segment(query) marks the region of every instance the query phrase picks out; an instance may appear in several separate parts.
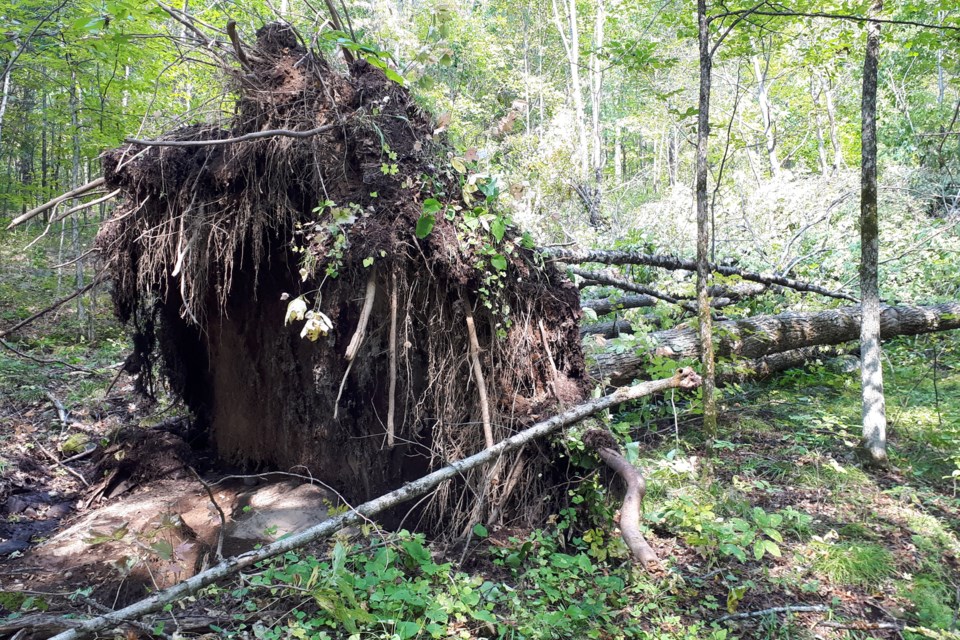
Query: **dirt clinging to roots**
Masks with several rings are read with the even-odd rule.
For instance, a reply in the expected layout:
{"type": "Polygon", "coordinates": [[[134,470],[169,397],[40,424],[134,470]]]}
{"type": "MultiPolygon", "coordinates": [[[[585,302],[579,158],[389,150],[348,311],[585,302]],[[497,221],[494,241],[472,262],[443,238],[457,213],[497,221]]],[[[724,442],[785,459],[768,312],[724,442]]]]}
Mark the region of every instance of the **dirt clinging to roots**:
{"type": "MultiPolygon", "coordinates": [[[[484,448],[484,420],[467,327],[471,315],[495,441],[583,396],[585,372],[578,330],[579,300],[575,288],[551,266],[543,264],[512,227],[496,240],[462,195],[467,176],[450,165],[450,151],[436,123],[417,106],[407,91],[364,60],[352,63],[344,76],[321,57],[301,47],[290,28],[274,24],[260,29],[246,68],[229,71],[239,99],[229,128],[198,124],[166,134],[165,142],[219,140],[279,129],[316,134],[295,136],[273,135],[235,143],[200,146],[123,146],[104,155],[105,177],[111,189],[122,188],[122,203],[97,240],[115,282],[114,297],[119,318],[132,325],[144,360],[158,357],[161,376],[207,426],[221,457],[251,466],[289,468],[300,464],[352,500],[369,498],[445,463],[484,448]],[[300,337],[306,318],[284,325],[289,300],[303,297],[318,324],[329,318],[333,328],[315,341],[300,337]],[[369,298],[369,323],[354,361],[344,358],[369,298]],[[439,203],[432,232],[421,240],[414,232],[429,200],[439,203]],[[395,428],[393,447],[386,442],[391,406],[395,428]]],[[[544,451],[531,448],[436,493],[428,521],[462,527],[483,518],[534,520],[542,516],[549,462],[544,451]]],[[[148,388],[150,368],[140,374],[148,388]]]]}

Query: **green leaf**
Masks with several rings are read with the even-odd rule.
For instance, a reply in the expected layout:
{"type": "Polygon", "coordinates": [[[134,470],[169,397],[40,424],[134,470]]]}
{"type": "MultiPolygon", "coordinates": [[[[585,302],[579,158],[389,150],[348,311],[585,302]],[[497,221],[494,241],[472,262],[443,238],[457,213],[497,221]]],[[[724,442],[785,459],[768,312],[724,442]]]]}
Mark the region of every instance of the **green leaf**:
{"type": "Polygon", "coordinates": [[[418,219],[415,231],[415,235],[420,239],[424,239],[430,234],[434,227],[436,220],[434,214],[425,213],[418,219]]]}
{"type": "Polygon", "coordinates": [[[501,242],[504,236],[507,226],[506,222],[503,217],[499,216],[492,221],[490,228],[492,234],[498,243],[501,242]]]}
{"type": "Polygon", "coordinates": [[[496,618],[491,612],[484,610],[476,610],[470,613],[474,619],[493,624],[497,622],[496,618]]]}
{"type": "Polygon", "coordinates": [[[400,621],[396,623],[395,630],[396,634],[403,640],[414,637],[420,632],[420,626],[418,623],[409,621],[400,621]]]}
{"type": "Polygon", "coordinates": [[[402,76],[392,69],[388,67],[384,68],[384,72],[387,78],[397,83],[397,84],[404,85],[406,81],[402,76]]]}
{"type": "Polygon", "coordinates": [[[489,533],[485,526],[480,523],[476,523],[473,528],[473,534],[480,538],[484,538],[488,537],[489,533]]]}
{"type": "Polygon", "coordinates": [[[442,209],[442,205],[437,199],[429,198],[424,200],[422,207],[423,213],[428,214],[434,214],[442,209]]]}
{"type": "Polygon", "coordinates": [[[764,547],[767,552],[774,556],[779,558],[782,554],[777,544],[769,540],[763,540],[764,547]]]}
{"type": "Polygon", "coordinates": [[[759,560],[764,556],[765,550],[764,540],[759,540],[754,543],[753,548],[753,552],[756,559],[759,560]]]}
{"type": "Polygon", "coordinates": [[[503,255],[497,254],[491,258],[491,263],[493,267],[499,271],[504,271],[507,267],[507,263],[506,259],[503,255]]]}

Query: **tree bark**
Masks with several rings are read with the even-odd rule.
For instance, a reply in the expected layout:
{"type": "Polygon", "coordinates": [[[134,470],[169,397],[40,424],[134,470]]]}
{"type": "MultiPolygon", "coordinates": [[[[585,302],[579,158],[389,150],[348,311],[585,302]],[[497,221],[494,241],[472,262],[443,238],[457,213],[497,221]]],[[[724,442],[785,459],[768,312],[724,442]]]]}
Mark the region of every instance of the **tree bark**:
{"type": "MultiPolygon", "coordinates": [[[[863,432],[862,449],[872,463],[883,466],[886,462],[886,424],[880,340],[880,300],[878,280],[879,229],[878,225],[876,112],[880,24],[871,22],[867,26],[867,42],[864,64],[862,98],[861,207],[861,254],[860,275],[862,304],[861,343],[861,369],[863,432]]],[[[875,15],[882,10],[882,0],[875,0],[870,13],[875,15]]]]}
{"type": "Polygon", "coordinates": [[[709,257],[711,232],[707,188],[708,166],[709,118],[712,62],[709,37],[709,24],[706,12],[706,0],[698,0],[699,67],[700,73],[696,174],[697,244],[697,310],[703,383],[702,387],[704,432],[709,439],[716,435],[717,423],[717,407],[714,392],[716,383],[711,309],[708,289],[712,273],[709,257]]]}
{"type": "MultiPolygon", "coordinates": [[[[715,330],[717,337],[717,354],[721,357],[737,357],[751,360],[804,347],[838,344],[858,339],[860,335],[860,307],[853,306],[815,313],[790,313],[717,323],[715,330]]],[[[642,376],[645,368],[656,355],[673,359],[700,357],[699,341],[696,330],[689,327],[680,327],[647,335],[650,345],[645,351],[635,352],[594,354],[591,372],[595,377],[609,377],[615,385],[642,376]]],[[[883,340],[903,335],[914,335],[956,329],[960,329],[960,301],[929,306],[900,306],[884,308],[880,316],[880,333],[883,340]]]]}

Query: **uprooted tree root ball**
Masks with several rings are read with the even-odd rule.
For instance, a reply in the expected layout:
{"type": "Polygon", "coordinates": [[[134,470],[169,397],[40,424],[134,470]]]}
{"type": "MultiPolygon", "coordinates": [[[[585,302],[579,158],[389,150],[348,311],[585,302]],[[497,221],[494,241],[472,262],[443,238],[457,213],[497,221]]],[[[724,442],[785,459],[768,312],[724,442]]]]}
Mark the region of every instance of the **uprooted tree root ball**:
{"type": "MultiPolygon", "coordinates": [[[[239,99],[229,130],[201,124],[174,131],[152,145],[130,144],[105,154],[105,176],[110,189],[122,189],[123,202],[97,239],[115,283],[114,297],[119,318],[133,325],[141,357],[159,357],[159,372],[207,427],[222,458],[252,466],[290,468],[301,464],[352,501],[369,498],[442,464],[476,452],[540,417],[583,396],[585,372],[578,331],[579,303],[576,289],[553,267],[543,265],[496,206],[496,181],[474,174],[450,153],[437,126],[414,102],[408,92],[366,61],[352,62],[347,76],[336,71],[320,56],[301,47],[292,29],[270,24],[260,30],[245,69],[230,71],[239,99]],[[240,142],[197,144],[243,137],[240,142]]],[[[478,520],[543,518],[547,455],[532,447],[435,494],[427,522],[450,525],[457,534],[478,520]]]]}

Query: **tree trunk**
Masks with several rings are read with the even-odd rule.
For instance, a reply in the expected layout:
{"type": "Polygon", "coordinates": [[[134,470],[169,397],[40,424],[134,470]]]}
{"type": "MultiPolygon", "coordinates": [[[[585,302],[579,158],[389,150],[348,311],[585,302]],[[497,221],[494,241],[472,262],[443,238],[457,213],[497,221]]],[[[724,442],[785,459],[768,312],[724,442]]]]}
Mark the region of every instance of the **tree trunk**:
{"type": "Polygon", "coordinates": [[[715,370],[711,308],[708,289],[712,273],[709,257],[711,230],[707,189],[709,125],[709,117],[712,63],[709,36],[709,24],[706,12],[706,0],[698,0],[699,44],[699,65],[700,75],[696,173],[697,242],[697,279],[696,284],[699,334],[703,380],[703,417],[704,431],[708,438],[716,436],[717,418],[717,408],[714,394],[715,384],[715,370]]]}
{"type": "Polygon", "coordinates": [[[826,84],[824,92],[826,109],[829,123],[831,143],[834,155],[833,166],[834,173],[838,172],[844,166],[843,156],[839,136],[832,80],[828,75],[826,80],[826,84]]]}
{"type": "Polygon", "coordinates": [[[780,176],[780,164],[776,148],[777,144],[774,120],[768,94],[768,89],[766,81],[766,74],[769,61],[768,57],[762,66],[759,57],[754,56],[752,61],[754,73],[758,84],[758,103],[763,121],[765,146],[772,177],[776,179],[780,176]]]}
{"type": "MultiPolygon", "coordinates": [[[[868,23],[867,28],[867,42],[863,76],[862,103],[861,246],[860,274],[862,306],[861,345],[861,363],[863,434],[862,448],[872,463],[882,465],[886,463],[886,424],[880,341],[880,300],[878,282],[879,230],[878,225],[876,111],[880,23],[868,23]]],[[[875,15],[882,10],[882,0],[875,0],[871,12],[875,15]]]]}
{"type": "MultiPolygon", "coordinates": [[[[751,360],[804,347],[838,344],[858,339],[860,335],[860,306],[852,306],[814,313],[787,313],[741,320],[716,323],[717,353],[720,357],[737,357],[751,360]]],[[[701,356],[697,331],[689,326],[651,333],[647,337],[650,345],[644,352],[600,353],[592,355],[591,373],[596,377],[610,377],[615,384],[641,376],[653,357],[684,358],[696,358],[701,356]]],[[[881,338],[888,339],[903,335],[914,335],[956,329],[960,329],[960,301],[930,306],[901,306],[884,308],[880,315],[881,338]]]]}

